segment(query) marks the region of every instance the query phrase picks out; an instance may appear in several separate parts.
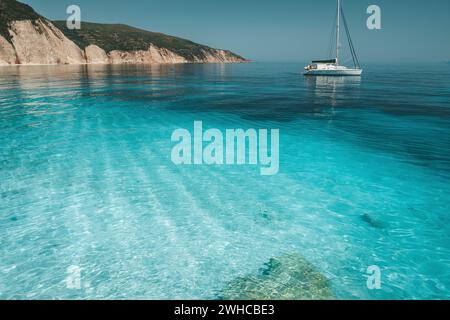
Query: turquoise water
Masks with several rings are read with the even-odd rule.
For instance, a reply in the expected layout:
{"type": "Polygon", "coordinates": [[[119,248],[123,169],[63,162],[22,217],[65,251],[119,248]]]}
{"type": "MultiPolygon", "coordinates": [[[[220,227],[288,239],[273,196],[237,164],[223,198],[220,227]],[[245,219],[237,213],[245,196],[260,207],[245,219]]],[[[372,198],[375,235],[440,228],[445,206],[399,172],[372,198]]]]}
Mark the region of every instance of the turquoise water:
{"type": "Polygon", "coordinates": [[[450,299],[450,66],[440,65],[423,67],[369,66],[361,80],[350,78],[304,78],[300,73],[303,64],[252,63],[235,65],[4,67],[0,71],[0,299],[107,298],[168,299],[219,298],[223,289],[239,277],[255,275],[272,258],[294,253],[304,258],[329,280],[334,293],[338,299],[450,299]],[[280,172],[273,176],[261,176],[256,166],[176,166],[170,160],[172,131],[178,128],[192,129],[194,120],[202,120],[205,128],[280,128],[280,172]],[[372,265],[381,267],[381,290],[368,290],[366,268],[372,265]],[[81,289],[67,288],[66,281],[70,265],[81,268],[81,289]]]}

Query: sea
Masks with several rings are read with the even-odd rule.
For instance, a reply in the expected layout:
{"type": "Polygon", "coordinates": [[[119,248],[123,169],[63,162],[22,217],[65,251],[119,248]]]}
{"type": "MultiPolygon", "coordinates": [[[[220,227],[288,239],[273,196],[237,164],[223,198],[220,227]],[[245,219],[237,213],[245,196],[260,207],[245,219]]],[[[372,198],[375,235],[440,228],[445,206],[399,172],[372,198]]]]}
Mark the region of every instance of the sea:
{"type": "Polygon", "coordinates": [[[278,299],[309,296],[320,300],[322,290],[314,290],[319,277],[336,299],[450,299],[450,64],[410,65],[365,65],[362,77],[306,77],[301,73],[305,63],[251,63],[233,64],[30,66],[0,67],[0,299],[221,299],[232,291],[245,298],[251,292],[278,299]],[[205,129],[279,129],[279,171],[274,175],[261,175],[259,165],[245,164],[180,165],[172,162],[172,133],[179,128],[193,131],[194,121],[201,121],[205,129]],[[244,286],[253,281],[258,289],[244,286]]]}

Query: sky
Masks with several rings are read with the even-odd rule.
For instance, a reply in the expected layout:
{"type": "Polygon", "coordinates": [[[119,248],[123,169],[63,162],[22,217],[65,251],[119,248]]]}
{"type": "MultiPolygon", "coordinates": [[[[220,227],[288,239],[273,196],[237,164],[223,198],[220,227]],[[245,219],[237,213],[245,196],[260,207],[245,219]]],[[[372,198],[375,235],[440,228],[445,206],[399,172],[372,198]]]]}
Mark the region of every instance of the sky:
{"type": "MultiPolygon", "coordinates": [[[[21,0],[33,7],[40,14],[52,20],[67,19],[66,8],[70,5],[75,4],[81,7],[82,21],[106,23],[123,23],[144,29],[181,37],[216,48],[228,49],[249,59],[260,61],[294,62],[328,58],[328,49],[334,21],[336,4],[336,0],[147,0],[21,0]]],[[[344,9],[355,46],[361,62],[400,63],[435,62],[450,61],[450,0],[342,0],[344,9]],[[366,25],[368,5],[378,5],[381,9],[382,30],[369,30],[366,25]]]]}

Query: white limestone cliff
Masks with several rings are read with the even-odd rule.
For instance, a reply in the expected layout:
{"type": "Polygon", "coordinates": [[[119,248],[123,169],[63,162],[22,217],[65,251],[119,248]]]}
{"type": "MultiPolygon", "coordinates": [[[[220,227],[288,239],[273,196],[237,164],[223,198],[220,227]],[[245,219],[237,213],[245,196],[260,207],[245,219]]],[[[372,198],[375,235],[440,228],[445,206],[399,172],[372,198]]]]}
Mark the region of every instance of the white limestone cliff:
{"type": "Polygon", "coordinates": [[[114,50],[108,53],[96,45],[89,45],[83,50],[61,32],[56,26],[46,19],[38,19],[36,20],[29,20],[13,21],[9,23],[10,42],[0,35],[0,65],[8,65],[21,64],[26,65],[41,64],[144,64],[168,63],[172,64],[193,62],[198,63],[222,63],[241,62],[245,61],[228,51],[216,49],[202,49],[202,54],[193,57],[189,60],[165,48],[160,48],[150,43],[148,50],[128,51],[114,50]]]}
{"type": "Polygon", "coordinates": [[[211,49],[209,50],[203,50],[203,52],[206,58],[202,61],[200,62],[214,62],[227,63],[238,62],[242,62],[242,59],[234,55],[230,52],[225,50],[215,49],[211,49]]]}
{"type": "Polygon", "coordinates": [[[0,65],[6,65],[15,64],[17,61],[18,63],[17,58],[14,47],[7,41],[4,37],[0,36],[0,65]]]}
{"type": "Polygon", "coordinates": [[[89,46],[85,48],[85,51],[86,63],[91,64],[109,64],[110,62],[109,58],[105,51],[101,48],[95,45],[89,45],[89,46]]]}
{"type": "Polygon", "coordinates": [[[31,20],[15,21],[11,22],[9,31],[12,38],[11,41],[16,53],[17,59],[20,64],[80,64],[85,63],[84,53],[76,44],[63,35],[64,34],[51,23],[45,20],[40,19],[32,21],[31,20]]]}

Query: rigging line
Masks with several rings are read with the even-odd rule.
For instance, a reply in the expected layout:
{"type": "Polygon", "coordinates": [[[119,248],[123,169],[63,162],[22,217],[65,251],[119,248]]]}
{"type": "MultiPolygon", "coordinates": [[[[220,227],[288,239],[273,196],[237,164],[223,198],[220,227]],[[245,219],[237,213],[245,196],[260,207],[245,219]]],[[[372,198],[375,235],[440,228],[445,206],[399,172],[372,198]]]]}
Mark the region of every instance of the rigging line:
{"type": "Polygon", "coordinates": [[[347,38],[349,44],[350,50],[355,68],[357,67],[357,64],[359,64],[353,44],[350,33],[348,27],[347,21],[346,21],[344,13],[342,7],[341,8],[341,12],[346,32],[347,38]]]}
{"type": "Polygon", "coordinates": [[[331,35],[329,42],[328,49],[328,57],[331,57],[334,47],[334,41],[336,37],[336,28],[335,28],[337,17],[337,11],[334,16],[333,27],[330,29],[332,30],[331,35]]]}
{"type": "Polygon", "coordinates": [[[357,62],[355,57],[356,53],[354,49],[353,45],[349,31],[348,26],[346,21],[345,16],[342,9],[341,9],[344,25],[346,31],[347,39],[349,44],[350,50],[355,68],[357,67],[357,62]]]}
{"type": "Polygon", "coordinates": [[[325,52],[329,54],[326,56],[330,56],[331,55],[332,45],[333,45],[332,42],[334,32],[334,28],[330,29],[332,30],[331,33],[329,40],[328,46],[328,50],[329,51],[325,52]]]}
{"type": "Polygon", "coordinates": [[[354,65],[355,63],[354,54],[352,46],[351,38],[349,32],[348,33],[348,28],[344,13],[342,7],[340,8],[341,12],[342,18],[346,33],[348,44],[349,42],[349,46],[353,61],[354,65]]]}
{"type": "Polygon", "coordinates": [[[353,60],[355,67],[360,68],[360,63],[353,44],[346,19],[343,10],[341,6],[341,11],[347,36],[350,48],[352,55],[353,60]]]}

